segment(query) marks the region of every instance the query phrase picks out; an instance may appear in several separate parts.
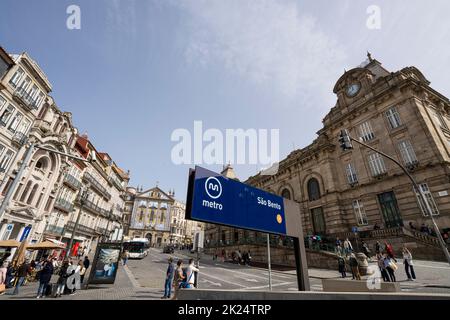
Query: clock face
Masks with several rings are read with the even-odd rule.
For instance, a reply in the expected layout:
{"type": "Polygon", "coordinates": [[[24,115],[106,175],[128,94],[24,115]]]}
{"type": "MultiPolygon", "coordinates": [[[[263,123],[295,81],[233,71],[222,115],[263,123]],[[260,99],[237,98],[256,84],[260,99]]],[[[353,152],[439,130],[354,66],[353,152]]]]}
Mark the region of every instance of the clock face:
{"type": "Polygon", "coordinates": [[[347,89],[347,95],[351,97],[355,96],[359,91],[360,89],[360,85],[357,83],[353,83],[355,84],[350,84],[347,89]]]}

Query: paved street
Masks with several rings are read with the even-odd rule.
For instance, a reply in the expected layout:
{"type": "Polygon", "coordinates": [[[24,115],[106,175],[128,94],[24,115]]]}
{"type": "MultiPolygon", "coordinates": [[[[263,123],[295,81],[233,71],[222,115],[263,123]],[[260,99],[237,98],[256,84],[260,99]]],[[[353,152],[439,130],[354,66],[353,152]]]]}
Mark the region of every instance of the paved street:
{"type": "MultiPolygon", "coordinates": [[[[115,300],[158,299],[162,296],[167,259],[170,255],[176,260],[182,258],[186,264],[192,255],[185,251],[177,251],[173,254],[163,254],[161,249],[151,248],[148,256],[141,260],[130,260],[127,267],[119,267],[115,285],[91,285],[88,290],[78,290],[75,295],[64,295],[61,300],[102,300],[106,299],[115,300]]],[[[210,256],[202,256],[200,267],[199,287],[206,289],[259,290],[268,290],[268,272],[264,269],[214,261],[210,256]]],[[[445,262],[415,261],[415,267],[418,280],[413,282],[406,281],[406,276],[401,262],[396,273],[397,279],[401,285],[402,291],[411,292],[443,293],[450,294],[450,268],[445,262]]],[[[297,291],[297,285],[295,271],[272,271],[272,285],[274,290],[297,291]]],[[[309,269],[311,291],[322,291],[321,279],[328,278],[338,278],[338,273],[331,270],[309,269]]],[[[0,300],[9,299],[13,300],[28,299],[36,299],[37,283],[30,283],[22,288],[18,296],[11,296],[12,289],[0,297],[0,300]]],[[[52,283],[56,282],[57,278],[53,276],[52,283]]],[[[351,281],[351,277],[347,277],[348,281],[351,281]]]]}

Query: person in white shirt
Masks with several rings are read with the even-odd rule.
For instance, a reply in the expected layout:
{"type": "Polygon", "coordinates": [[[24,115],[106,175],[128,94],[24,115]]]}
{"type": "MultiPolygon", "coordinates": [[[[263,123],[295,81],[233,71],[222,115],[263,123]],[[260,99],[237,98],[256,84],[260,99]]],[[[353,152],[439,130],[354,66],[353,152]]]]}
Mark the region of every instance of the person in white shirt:
{"type": "Polygon", "coordinates": [[[405,245],[404,245],[402,249],[403,257],[404,261],[405,271],[407,275],[408,279],[408,281],[413,281],[417,278],[416,277],[413,265],[412,256],[411,252],[409,251],[405,245]]]}
{"type": "Polygon", "coordinates": [[[190,258],[188,267],[186,269],[186,277],[187,287],[185,288],[194,288],[195,280],[195,273],[193,272],[199,272],[199,269],[194,266],[194,260],[190,258]]]}

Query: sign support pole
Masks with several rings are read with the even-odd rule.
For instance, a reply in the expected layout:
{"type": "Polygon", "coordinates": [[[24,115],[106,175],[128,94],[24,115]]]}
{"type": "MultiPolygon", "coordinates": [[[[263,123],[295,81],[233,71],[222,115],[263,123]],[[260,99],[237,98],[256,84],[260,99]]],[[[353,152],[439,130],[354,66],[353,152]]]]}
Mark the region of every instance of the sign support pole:
{"type": "Polygon", "coordinates": [[[270,234],[267,234],[267,250],[268,262],[268,266],[269,284],[269,290],[272,291],[272,278],[271,265],[271,261],[270,244],[270,234]]]}
{"type": "Polygon", "coordinates": [[[303,244],[302,246],[299,241],[304,241],[303,238],[293,238],[294,242],[294,248],[296,264],[296,270],[298,287],[299,291],[310,291],[310,287],[307,266],[306,255],[306,251],[303,244]]]}

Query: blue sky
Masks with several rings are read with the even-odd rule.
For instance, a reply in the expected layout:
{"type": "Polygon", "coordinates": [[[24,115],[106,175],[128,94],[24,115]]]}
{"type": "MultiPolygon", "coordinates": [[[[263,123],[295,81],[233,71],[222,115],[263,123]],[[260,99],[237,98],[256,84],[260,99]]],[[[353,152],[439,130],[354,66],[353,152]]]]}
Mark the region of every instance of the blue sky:
{"type": "MultiPolygon", "coordinates": [[[[75,124],[82,133],[86,131],[98,149],[109,153],[122,168],[131,170],[133,185],[153,186],[158,181],[163,189],[175,188],[177,198],[184,200],[188,165],[175,166],[171,161],[171,150],[175,143],[170,141],[171,132],[179,127],[193,131],[193,120],[202,120],[205,128],[280,129],[281,157],[285,156],[294,148],[304,147],[313,140],[324,116],[335,103],[332,87],[345,70],[355,67],[365,60],[367,50],[389,70],[394,71],[412,65],[418,67],[432,83],[435,89],[449,97],[450,33],[448,18],[450,2],[446,0],[420,1],[368,1],[220,0],[188,0],[184,1],[162,0],[88,0],[84,1],[46,0],[35,1],[2,0],[0,14],[0,44],[11,53],[27,51],[40,65],[53,85],[53,95],[62,111],[72,111],[75,124]],[[76,3],[81,9],[81,30],[66,29],[66,7],[76,3]],[[381,10],[381,29],[370,29],[365,25],[369,15],[366,11],[369,5],[377,5],[381,10]]],[[[242,180],[257,172],[256,166],[234,166],[238,175],[242,180]]]]}

